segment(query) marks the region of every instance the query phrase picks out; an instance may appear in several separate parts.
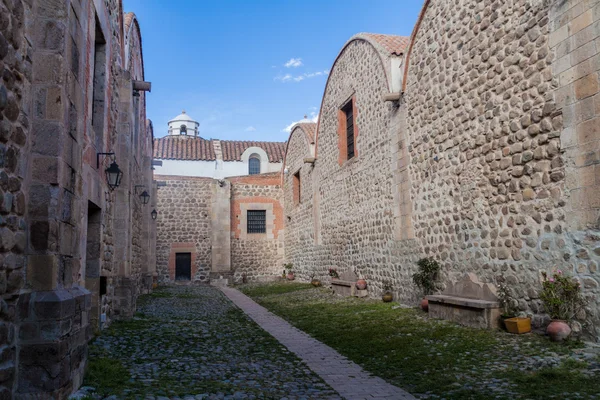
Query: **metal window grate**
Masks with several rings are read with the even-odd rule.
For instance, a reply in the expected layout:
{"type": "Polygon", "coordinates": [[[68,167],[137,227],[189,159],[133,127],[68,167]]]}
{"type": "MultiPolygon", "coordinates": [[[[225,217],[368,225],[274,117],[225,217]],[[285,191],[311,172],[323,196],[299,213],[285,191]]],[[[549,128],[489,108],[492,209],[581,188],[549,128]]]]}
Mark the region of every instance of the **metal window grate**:
{"type": "Polygon", "coordinates": [[[260,160],[257,158],[253,157],[249,159],[249,175],[260,174],[260,160]]]}
{"type": "Polygon", "coordinates": [[[247,210],[247,233],[266,233],[266,210],[247,210]]]}
{"type": "Polygon", "coordinates": [[[355,154],[354,143],[354,127],[353,106],[353,102],[351,101],[344,106],[342,110],[345,114],[346,118],[346,135],[347,155],[347,159],[353,158],[355,154]]]}

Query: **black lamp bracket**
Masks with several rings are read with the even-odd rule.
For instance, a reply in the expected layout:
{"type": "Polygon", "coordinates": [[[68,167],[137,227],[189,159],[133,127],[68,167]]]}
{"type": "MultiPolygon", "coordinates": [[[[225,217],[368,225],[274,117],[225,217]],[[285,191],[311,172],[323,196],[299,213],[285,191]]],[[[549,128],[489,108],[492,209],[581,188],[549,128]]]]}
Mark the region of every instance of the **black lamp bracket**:
{"type": "Polygon", "coordinates": [[[136,185],[135,184],[134,189],[136,196],[138,193],[138,188],[145,188],[145,185],[136,185]]]}
{"type": "Polygon", "coordinates": [[[99,168],[100,164],[100,157],[103,156],[113,156],[113,161],[115,153],[113,152],[100,152],[102,153],[97,153],[97,168],[99,168]]]}

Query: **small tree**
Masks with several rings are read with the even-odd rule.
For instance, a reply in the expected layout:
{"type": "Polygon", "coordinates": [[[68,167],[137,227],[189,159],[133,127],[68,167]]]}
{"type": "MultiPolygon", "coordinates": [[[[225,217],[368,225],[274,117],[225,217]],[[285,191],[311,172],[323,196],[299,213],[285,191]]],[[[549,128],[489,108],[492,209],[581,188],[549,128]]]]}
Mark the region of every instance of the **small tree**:
{"type": "Polygon", "coordinates": [[[417,264],[420,270],[413,275],[413,281],[422,291],[424,295],[429,295],[438,289],[438,280],[441,267],[437,261],[432,258],[423,258],[418,261],[417,264]]]}

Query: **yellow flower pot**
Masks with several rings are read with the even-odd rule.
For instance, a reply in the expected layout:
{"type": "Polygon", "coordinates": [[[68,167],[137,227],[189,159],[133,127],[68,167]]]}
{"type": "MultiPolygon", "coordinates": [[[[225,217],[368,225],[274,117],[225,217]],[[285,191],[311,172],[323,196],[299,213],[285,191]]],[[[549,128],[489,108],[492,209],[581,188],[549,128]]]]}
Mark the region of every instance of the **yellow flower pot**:
{"type": "Polygon", "coordinates": [[[504,320],[505,325],[508,332],[516,334],[520,334],[527,333],[531,331],[531,318],[514,317],[516,318],[511,318],[504,320]]]}

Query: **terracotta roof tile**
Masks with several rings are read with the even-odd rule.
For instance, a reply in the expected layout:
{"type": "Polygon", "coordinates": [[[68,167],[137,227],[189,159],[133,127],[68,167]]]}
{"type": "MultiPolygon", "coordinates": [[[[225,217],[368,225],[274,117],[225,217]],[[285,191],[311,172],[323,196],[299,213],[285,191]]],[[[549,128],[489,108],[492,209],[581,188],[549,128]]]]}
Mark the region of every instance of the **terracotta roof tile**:
{"type": "Polygon", "coordinates": [[[224,161],[241,161],[241,156],[246,149],[250,147],[258,147],[262,149],[266,152],[270,162],[280,162],[284,157],[286,142],[265,142],[243,141],[221,141],[222,152],[224,161]]]}
{"type": "MultiPolygon", "coordinates": [[[[154,159],[161,159],[190,160],[207,160],[205,161],[217,160],[212,141],[201,138],[183,138],[168,136],[154,139],[154,159]]],[[[270,162],[279,162],[283,159],[286,145],[286,142],[265,142],[243,141],[220,141],[224,161],[240,161],[243,153],[248,147],[257,147],[261,148],[266,152],[270,162]]]]}
{"type": "Polygon", "coordinates": [[[202,138],[188,138],[184,139],[177,137],[170,137],[166,137],[154,139],[154,158],[157,159],[194,160],[200,160],[211,161],[216,159],[214,148],[210,140],[206,140],[202,138]]]}
{"type": "Polygon", "coordinates": [[[308,123],[298,123],[297,126],[299,126],[305,133],[308,136],[310,143],[314,143],[317,126],[317,123],[314,123],[310,122],[308,123]]]}
{"type": "Polygon", "coordinates": [[[370,38],[382,46],[386,50],[391,54],[400,55],[404,54],[409,44],[410,37],[380,34],[366,33],[359,34],[370,38]]]}

